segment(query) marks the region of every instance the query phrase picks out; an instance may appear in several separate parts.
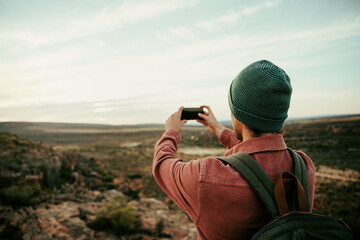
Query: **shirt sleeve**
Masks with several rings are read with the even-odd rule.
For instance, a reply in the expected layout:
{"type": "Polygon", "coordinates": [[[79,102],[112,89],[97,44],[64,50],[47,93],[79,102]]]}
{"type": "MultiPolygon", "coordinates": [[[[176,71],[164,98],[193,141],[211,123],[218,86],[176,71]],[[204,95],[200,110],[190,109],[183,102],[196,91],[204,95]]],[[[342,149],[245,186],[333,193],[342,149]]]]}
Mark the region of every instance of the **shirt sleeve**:
{"type": "Polygon", "coordinates": [[[235,133],[231,130],[227,128],[225,128],[221,134],[219,140],[222,145],[228,149],[230,149],[237,144],[241,142],[241,140],[237,139],[235,133]]]}
{"type": "Polygon", "coordinates": [[[162,136],[155,146],[153,164],[153,174],[158,184],[164,192],[188,214],[195,222],[198,211],[198,195],[200,171],[200,161],[196,160],[193,160],[189,162],[183,162],[182,159],[177,156],[177,146],[182,138],[176,130],[167,130],[162,136]]]}

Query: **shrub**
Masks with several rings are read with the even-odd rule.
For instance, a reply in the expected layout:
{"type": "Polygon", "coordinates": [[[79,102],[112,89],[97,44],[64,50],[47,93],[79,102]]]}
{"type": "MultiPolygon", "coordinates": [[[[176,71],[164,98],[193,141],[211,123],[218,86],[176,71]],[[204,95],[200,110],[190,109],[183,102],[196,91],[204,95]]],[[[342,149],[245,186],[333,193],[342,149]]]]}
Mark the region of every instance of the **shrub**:
{"type": "Polygon", "coordinates": [[[13,185],[8,187],[1,190],[0,193],[1,199],[4,204],[6,204],[10,205],[14,207],[18,207],[32,205],[34,204],[34,198],[39,195],[41,189],[37,186],[21,186],[13,185]]]}
{"type": "Polygon", "coordinates": [[[99,167],[95,169],[96,172],[105,177],[106,175],[107,177],[107,174],[105,170],[99,167]]]}
{"type": "Polygon", "coordinates": [[[58,188],[63,184],[67,183],[71,184],[74,180],[73,176],[72,175],[72,171],[70,167],[63,166],[59,167],[50,167],[46,165],[41,165],[41,169],[43,173],[43,183],[44,187],[52,189],[56,187],[57,188],[58,188]]]}
{"type": "Polygon", "coordinates": [[[7,225],[0,233],[0,239],[23,239],[23,235],[21,229],[19,227],[10,225],[7,225]]]}
{"type": "Polygon", "coordinates": [[[114,178],[112,177],[114,176],[108,175],[105,177],[105,181],[108,182],[112,182],[114,178]]]}
{"type": "Polygon", "coordinates": [[[13,157],[13,162],[19,165],[22,165],[23,164],[23,160],[19,157],[15,157],[14,159],[13,157]]]}
{"type": "Polygon", "coordinates": [[[70,168],[70,167],[61,166],[60,171],[60,184],[67,183],[71,183],[73,182],[72,171],[70,168]]]}
{"type": "Polygon", "coordinates": [[[87,224],[92,229],[101,231],[106,230],[111,230],[118,235],[127,234],[136,231],[139,227],[138,222],[133,212],[134,210],[128,207],[120,207],[115,209],[98,216],[92,221],[87,224]]]}
{"type": "Polygon", "coordinates": [[[110,219],[104,216],[97,216],[94,220],[90,221],[87,225],[88,225],[88,227],[92,228],[92,229],[101,231],[103,230],[107,230],[111,229],[111,223],[110,219]]]}
{"type": "Polygon", "coordinates": [[[119,234],[129,233],[133,230],[135,229],[136,218],[133,213],[133,209],[128,207],[124,207],[126,208],[119,208],[111,212],[110,212],[109,216],[113,227],[115,231],[119,234]]]}
{"type": "Polygon", "coordinates": [[[133,190],[133,189],[129,187],[128,189],[129,190],[123,193],[132,199],[136,200],[139,199],[139,192],[141,191],[137,190],[133,190]]]}
{"type": "Polygon", "coordinates": [[[142,178],[142,174],[138,173],[133,174],[127,175],[127,178],[132,179],[141,179],[142,178]]]}
{"type": "Polygon", "coordinates": [[[164,228],[164,223],[163,219],[162,219],[158,221],[156,225],[156,232],[157,236],[161,236],[162,232],[164,228]]]}
{"type": "Polygon", "coordinates": [[[106,188],[109,189],[116,189],[116,185],[112,182],[108,182],[107,184],[106,182],[106,188]]]}

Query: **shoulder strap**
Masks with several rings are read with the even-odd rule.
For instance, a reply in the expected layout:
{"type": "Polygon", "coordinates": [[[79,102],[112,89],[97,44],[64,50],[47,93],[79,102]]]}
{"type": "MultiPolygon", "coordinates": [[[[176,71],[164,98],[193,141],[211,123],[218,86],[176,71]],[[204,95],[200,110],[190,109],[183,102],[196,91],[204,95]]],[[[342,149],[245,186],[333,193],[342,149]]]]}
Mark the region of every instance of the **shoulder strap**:
{"type": "Polygon", "coordinates": [[[269,211],[271,215],[274,219],[280,216],[279,213],[274,193],[274,185],[258,162],[253,159],[252,157],[245,153],[241,152],[225,157],[218,157],[217,159],[221,160],[229,164],[233,167],[247,180],[249,184],[256,193],[261,199],[269,211]]]}
{"type": "MultiPolygon", "coordinates": [[[[274,193],[274,185],[266,173],[257,161],[249,155],[245,153],[239,152],[232,155],[224,157],[218,157],[217,159],[221,160],[229,164],[233,167],[247,180],[249,184],[256,193],[261,199],[269,211],[271,215],[274,219],[280,216],[279,214],[278,207],[274,193]]],[[[292,150],[293,149],[288,148],[288,152],[289,151],[294,163],[294,170],[296,178],[298,178],[300,182],[303,187],[305,194],[307,206],[307,210],[310,211],[310,200],[309,196],[308,183],[307,170],[303,160],[299,154],[292,150]]],[[[297,210],[298,206],[297,198],[297,193],[295,190],[292,200],[293,205],[292,205],[290,210],[297,210]]],[[[297,182],[293,181],[294,185],[294,189],[297,189],[297,182]]]]}
{"type": "MultiPolygon", "coordinates": [[[[305,194],[307,206],[307,210],[310,211],[310,205],[309,188],[308,181],[307,170],[304,161],[300,155],[290,148],[287,148],[288,152],[289,151],[292,158],[294,162],[294,174],[298,179],[303,187],[305,194]]],[[[294,194],[296,193],[294,190],[294,194]]],[[[295,198],[292,199],[296,199],[296,196],[295,198]]],[[[296,184],[295,181],[294,184],[296,184]]]]}

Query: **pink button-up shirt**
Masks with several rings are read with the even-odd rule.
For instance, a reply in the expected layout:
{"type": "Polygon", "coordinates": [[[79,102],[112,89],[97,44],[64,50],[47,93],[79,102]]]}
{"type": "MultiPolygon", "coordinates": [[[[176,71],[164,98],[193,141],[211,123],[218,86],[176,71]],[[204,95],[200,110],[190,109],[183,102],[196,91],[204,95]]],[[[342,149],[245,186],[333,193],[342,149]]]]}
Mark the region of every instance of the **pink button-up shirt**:
{"type": "MultiPolygon", "coordinates": [[[[177,155],[177,146],[181,139],[180,134],[175,130],[170,130],[165,132],[155,146],[153,165],[153,173],[156,180],[165,193],[185,211],[196,225],[199,239],[248,239],[261,227],[271,221],[271,216],[259,198],[254,192],[244,178],[232,167],[213,157],[184,162],[177,155]]],[[[225,156],[238,152],[244,152],[253,156],[274,183],[282,171],[293,171],[293,161],[288,151],[282,135],[274,135],[254,138],[243,142],[237,139],[233,131],[226,129],[222,133],[219,140],[228,149],[225,156]]],[[[311,206],[313,206],[315,179],[315,168],[311,159],[303,152],[297,151],[303,158],[307,167],[311,206]]]]}

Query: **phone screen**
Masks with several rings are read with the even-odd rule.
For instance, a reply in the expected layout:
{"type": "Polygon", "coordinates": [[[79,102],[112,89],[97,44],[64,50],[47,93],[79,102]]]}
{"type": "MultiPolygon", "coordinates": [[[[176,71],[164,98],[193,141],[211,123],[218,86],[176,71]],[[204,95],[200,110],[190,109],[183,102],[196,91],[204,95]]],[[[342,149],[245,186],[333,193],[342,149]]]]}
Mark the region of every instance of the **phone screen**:
{"type": "Polygon", "coordinates": [[[198,116],[198,113],[200,113],[204,114],[203,108],[184,108],[182,111],[181,120],[188,120],[203,119],[198,116]]]}

